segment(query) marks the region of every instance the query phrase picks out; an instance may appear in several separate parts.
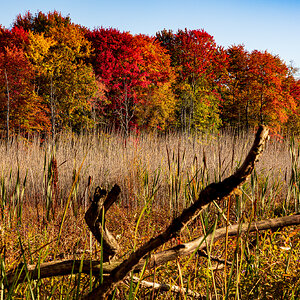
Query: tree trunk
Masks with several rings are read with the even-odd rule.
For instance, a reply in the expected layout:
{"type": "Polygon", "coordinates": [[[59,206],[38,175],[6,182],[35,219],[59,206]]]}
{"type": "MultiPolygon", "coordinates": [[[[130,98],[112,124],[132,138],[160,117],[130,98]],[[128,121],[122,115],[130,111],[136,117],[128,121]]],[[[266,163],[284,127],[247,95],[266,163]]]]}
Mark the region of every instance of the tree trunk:
{"type": "Polygon", "coordinates": [[[5,78],[6,82],[6,86],[7,100],[7,105],[6,122],[7,140],[9,140],[10,130],[9,124],[10,118],[10,98],[9,83],[6,69],[4,69],[5,78]]]}
{"type": "Polygon", "coordinates": [[[51,119],[51,128],[52,140],[54,140],[55,136],[55,110],[54,93],[53,82],[53,78],[51,75],[50,92],[50,101],[51,119]]]}
{"type": "Polygon", "coordinates": [[[260,106],[260,123],[263,124],[264,123],[263,112],[263,97],[264,99],[263,95],[263,91],[262,89],[261,95],[261,99],[260,103],[261,101],[260,106]]]}

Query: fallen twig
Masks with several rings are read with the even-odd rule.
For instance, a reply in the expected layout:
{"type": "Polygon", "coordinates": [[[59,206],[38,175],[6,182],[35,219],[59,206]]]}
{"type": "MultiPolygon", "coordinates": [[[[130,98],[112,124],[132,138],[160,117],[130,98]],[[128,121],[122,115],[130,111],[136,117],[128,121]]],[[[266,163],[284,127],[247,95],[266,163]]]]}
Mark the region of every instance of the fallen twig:
{"type": "MultiPolygon", "coordinates": [[[[206,296],[203,296],[198,293],[193,291],[189,289],[184,288],[174,285],[165,284],[152,282],[141,280],[140,283],[140,285],[144,287],[167,292],[171,291],[177,293],[184,294],[184,295],[193,297],[195,299],[207,299],[206,296]]],[[[134,277],[132,278],[134,282],[139,282],[140,279],[138,277],[134,277]]]]}

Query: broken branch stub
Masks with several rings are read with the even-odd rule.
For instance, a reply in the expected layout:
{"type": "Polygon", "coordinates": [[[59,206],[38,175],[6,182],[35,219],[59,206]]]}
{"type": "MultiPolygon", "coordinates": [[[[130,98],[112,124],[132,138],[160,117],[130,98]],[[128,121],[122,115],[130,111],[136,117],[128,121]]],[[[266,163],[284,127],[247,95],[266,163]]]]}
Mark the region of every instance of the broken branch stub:
{"type": "Polygon", "coordinates": [[[103,245],[103,262],[109,261],[110,259],[114,257],[119,248],[119,246],[115,238],[105,226],[105,217],[103,221],[103,217],[111,206],[117,199],[117,198],[120,193],[120,188],[116,183],[108,194],[107,194],[106,190],[97,187],[95,191],[93,200],[89,208],[85,214],[85,220],[89,228],[98,242],[103,245]]]}

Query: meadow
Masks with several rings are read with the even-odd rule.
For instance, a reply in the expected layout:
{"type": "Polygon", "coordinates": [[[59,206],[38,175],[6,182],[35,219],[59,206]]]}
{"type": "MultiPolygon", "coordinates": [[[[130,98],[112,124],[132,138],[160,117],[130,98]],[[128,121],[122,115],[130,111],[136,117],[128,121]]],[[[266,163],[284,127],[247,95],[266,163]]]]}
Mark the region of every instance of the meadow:
{"type": "MultiPolygon", "coordinates": [[[[218,133],[204,134],[188,134],[180,132],[131,134],[127,136],[105,130],[88,134],[61,133],[53,141],[34,136],[25,139],[17,136],[8,141],[2,139],[0,143],[0,224],[1,237],[0,246],[0,299],[79,299],[103,279],[81,273],[34,280],[27,274],[23,283],[18,284],[18,278],[27,265],[36,265],[37,271],[42,263],[62,259],[87,260],[101,260],[101,247],[91,235],[84,220],[84,213],[90,204],[87,190],[92,194],[97,185],[110,190],[116,182],[121,188],[121,195],[106,216],[108,227],[118,241],[120,249],[116,257],[125,258],[137,247],[164,230],[174,217],[178,216],[183,209],[191,205],[201,190],[210,183],[219,182],[234,172],[242,163],[253,142],[255,131],[239,132],[232,129],[226,129],[218,133]]],[[[243,234],[218,240],[204,251],[185,257],[181,257],[166,264],[131,275],[115,290],[113,297],[117,299],[197,299],[300,299],[300,233],[299,226],[290,226],[277,230],[269,230],[243,234]],[[158,289],[147,286],[147,282],[165,283],[158,289]]],[[[297,138],[271,136],[257,165],[249,180],[241,186],[238,192],[219,203],[213,202],[201,212],[200,216],[181,232],[179,237],[167,243],[162,249],[183,243],[227,225],[250,223],[271,218],[291,215],[300,212],[300,146],[297,138]]]]}

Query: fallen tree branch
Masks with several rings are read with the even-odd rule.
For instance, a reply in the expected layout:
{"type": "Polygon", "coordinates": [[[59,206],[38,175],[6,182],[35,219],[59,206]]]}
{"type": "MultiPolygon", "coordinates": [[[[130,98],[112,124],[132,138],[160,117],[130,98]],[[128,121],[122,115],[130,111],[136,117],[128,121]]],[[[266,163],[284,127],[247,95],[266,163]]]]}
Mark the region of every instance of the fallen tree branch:
{"type": "MultiPolygon", "coordinates": [[[[37,265],[28,265],[27,268],[29,277],[33,280],[56,276],[60,276],[74,274],[81,272],[88,275],[92,272],[96,277],[100,272],[100,261],[83,260],[63,260],[44,263],[37,265]]],[[[202,236],[194,240],[152,255],[148,261],[148,268],[152,268],[164,264],[169,261],[177,259],[179,257],[190,255],[197,251],[202,250],[212,243],[226,236],[226,227],[223,227],[216,230],[214,234],[208,234],[206,237],[202,236]]],[[[233,225],[228,228],[228,236],[235,236],[238,234],[242,234],[248,231],[251,232],[261,231],[270,229],[273,230],[289,226],[300,225],[300,214],[254,222],[250,226],[247,222],[240,227],[237,225],[233,225]]],[[[20,265],[17,269],[11,271],[6,274],[7,281],[5,286],[22,283],[26,277],[25,267],[20,265]]],[[[115,268],[121,264],[120,260],[112,262],[103,263],[102,268],[104,274],[110,274],[115,268]]],[[[143,259],[135,266],[134,271],[138,272],[142,269],[145,263],[145,259],[143,259]]]]}
{"type": "MultiPolygon", "coordinates": [[[[170,249],[151,255],[149,262],[149,268],[156,266],[164,264],[169,261],[177,259],[179,257],[189,255],[197,251],[205,249],[209,246],[216,241],[221,239],[226,236],[226,227],[224,227],[216,230],[213,234],[209,234],[206,236],[202,236],[190,242],[181,244],[170,249]]],[[[253,232],[262,231],[270,229],[274,230],[285,227],[300,224],[300,215],[299,214],[295,215],[287,216],[271,219],[254,222],[251,224],[247,223],[242,225],[236,224],[228,227],[228,236],[235,236],[247,232],[253,232]]],[[[141,269],[146,261],[142,260],[137,264],[136,269],[141,269]]]]}
{"type": "MultiPolygon", "coordinates": [[[[67,275],[76,274],[80,272],[84,274],[90,274],[92,270],[92,275],[98,276],[100,272],[100,261],[83,260],[62,260],[56,261],[43,263],[39,265],[27,265],[27,272],[26,272],[23,264],[21,264],[15,269],[7,273],[6,276],[7,282],[4,284],[9,287],[13,284],[18,284],[24,282],[27,273],[29,277],[33,280],[57,276],[62,276],[67,275]]],[[[103,272],[107,274],[111,273],[114,268],[120,264],[120,262],[116,262],[112,263],[103,263],[103,272]]]]}
{"type": "Polygon", "coordinates": [[[197,251],[197,255],[205,258],[210,258],[210,260],[216,262],[220,264],[225,264],[225,260],[226,261],[227,265],[232,265],[232,262],[228,261],[227,261],[224,259],[222,259],[218,257],[210,255],[208,255],[206,251],[202,249],[197,251]]]}
{"type": "Polygon", "coordinates": [[[104,280],[103,284],[98,287],[86,296],[86,299],[105,299],[113,290],[118,282],[122,281],[125,277],[139,262],[142,258],[177,235],[187,224],[197,217],[203,208],[208,204],[214,200],[219,200],[219,201],[233,193],[251,174],[258,159],[263,150],[263,147],[268,137],[269,130],[264,126],[260,126],[256,134],[254,143],[241,167],[232,175],[221,182],[217,183],[212,183],[200,192],[198,199],[195,199],[194,203],[183,211],[181,215],[174,219],[167,229],[162,233],[156,237],[150,240],[130,255],[128,259],[123,262],[113,270],[109,277],[104,280]]]}

